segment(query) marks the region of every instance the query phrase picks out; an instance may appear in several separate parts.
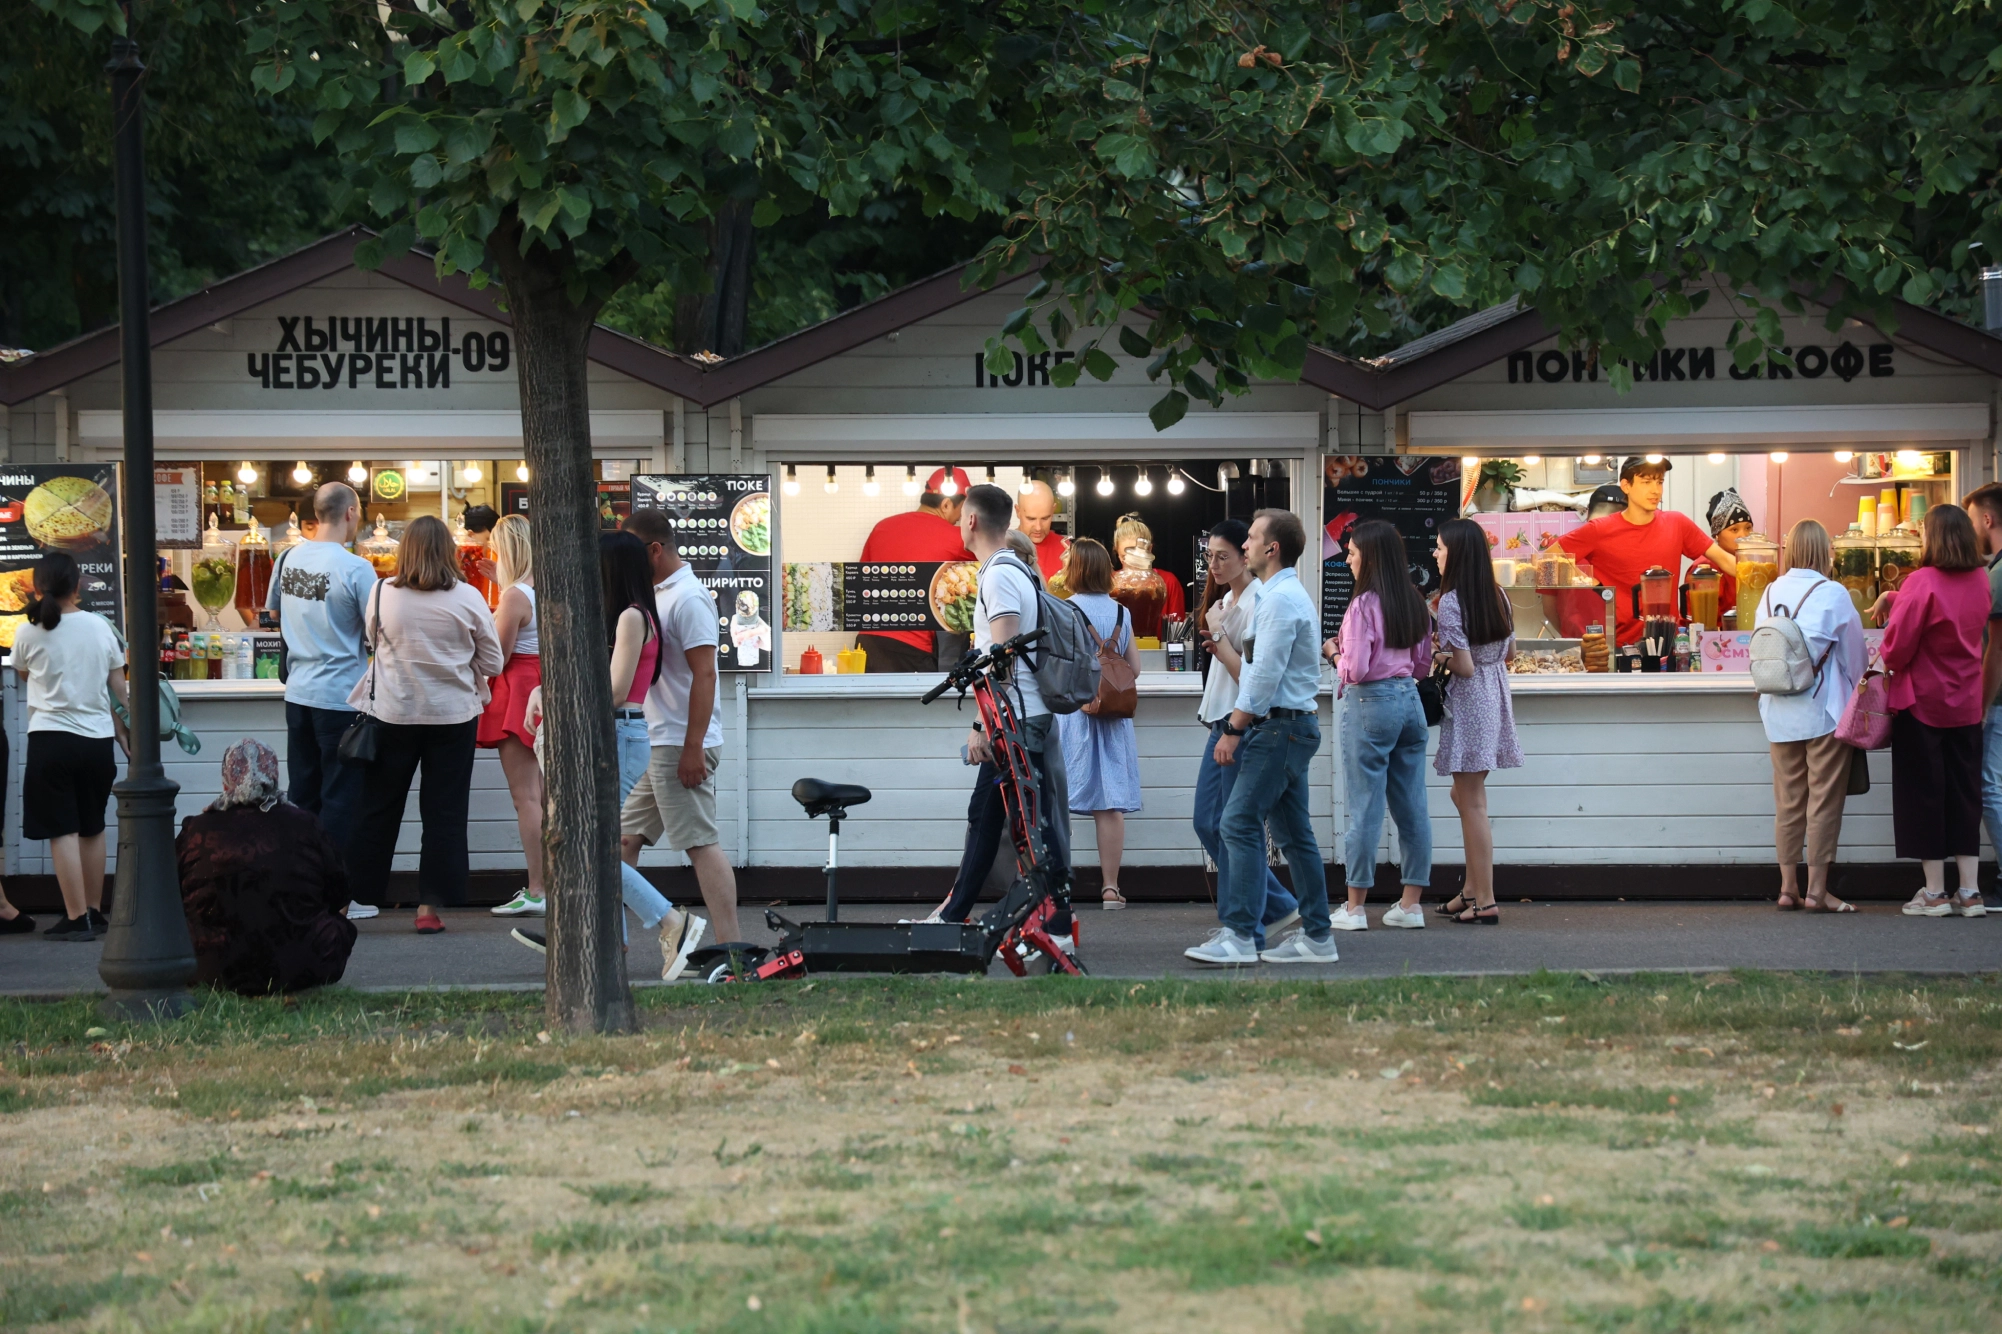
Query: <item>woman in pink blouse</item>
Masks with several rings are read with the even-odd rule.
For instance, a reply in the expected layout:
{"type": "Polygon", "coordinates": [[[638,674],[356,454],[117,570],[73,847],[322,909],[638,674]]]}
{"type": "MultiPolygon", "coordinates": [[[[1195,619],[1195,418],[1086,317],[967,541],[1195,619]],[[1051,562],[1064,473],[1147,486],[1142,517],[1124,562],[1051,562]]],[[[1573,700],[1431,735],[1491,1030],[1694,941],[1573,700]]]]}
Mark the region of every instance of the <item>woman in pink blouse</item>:
{"type": "Polygon", "coordinates": [[[1970,516],[1959,506],[1940,505],[1926,512],[1920,564],[1897,589],[1882,646],[1882,660],[1889,672],[1888,702],[1893,710],[1892,753],[1894,834],[1897,856],[1921,860],[1926,884],[1903,909],[1905,915],[1945,916],[1957,909],[1965,916],[1980,916],[1985,910],[1975,885],[1981,826],[1982,654],[1992,599],[1970,516]],[[1944,863],[1949,856],[1957,863],[1959,896],[1955,899],[1946,892],[1944,863]]]}
{"type": "Polygon", "coordinates": [[[1349,535],[1347,559],[1355,588],[1336,639],[1323,646],[1335,658],[1342,699],[1341,737],[1349,818],[1344,847],[1348,903],[1330,915],[1334,930],[1368,930],[1364,904],[1375,875],[1377,849],[1386,807],[1398,831],[1403,889],[1400,903],[1384,912],[1384,926],[1421,929],[1426,923],[1419,903],[1431,872],[1431,833],[1424,787],[1423,766],[1429,731],[1417,693],[1417,679],[1430,671],[1432,657],[1429,615],[1420,592],[1411,581],[1403,539],[1390,523],[1372,520],[1358,524],[1349,535]]]}

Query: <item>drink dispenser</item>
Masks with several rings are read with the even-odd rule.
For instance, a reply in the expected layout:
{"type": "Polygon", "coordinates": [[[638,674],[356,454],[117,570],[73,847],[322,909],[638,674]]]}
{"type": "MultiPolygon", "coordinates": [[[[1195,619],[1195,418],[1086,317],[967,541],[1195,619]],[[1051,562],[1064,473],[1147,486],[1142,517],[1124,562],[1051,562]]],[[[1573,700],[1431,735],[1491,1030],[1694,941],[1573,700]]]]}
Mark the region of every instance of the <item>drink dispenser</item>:
{"type": "Polygon", "coordinates": [[[1687,594],[1688,621],[1692,624],[1700,624],[1707,630],[1718,629],[1720,610],[1720,573],[1711,567],[1694,567],[1690,572],[1687,594]]]}
{"type": "Polygon", "coordinates": [[[1739,539],[1736,555],[1737,566],[1736,629],[1746,633],[1756,628],[1756,611],[1764,591],[1778,576],[1780,551],[1776,543],[1761,534],[1754,533],[1739,539]]]}

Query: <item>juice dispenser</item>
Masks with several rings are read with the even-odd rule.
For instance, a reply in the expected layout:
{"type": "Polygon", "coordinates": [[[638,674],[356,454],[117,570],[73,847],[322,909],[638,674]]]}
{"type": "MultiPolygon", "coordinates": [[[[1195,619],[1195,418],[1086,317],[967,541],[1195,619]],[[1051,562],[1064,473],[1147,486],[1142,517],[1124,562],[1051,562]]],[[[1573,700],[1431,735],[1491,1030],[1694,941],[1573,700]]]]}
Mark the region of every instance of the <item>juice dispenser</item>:
{"type": "Polygon", "coordinates": [[[398,544],[389,534],[387,522],[382,515],[378,513],[371,536],[358,544],[358,553],[370,562],[380,579],[394,576],[397,570],[398,544]]]}
{"type": "Polygon", "coordinates": [[[1879,593],[1896,591],[1907,574],[1917,566],[1921,550],[1921,541],[1917,534],[1904,530],[1881,534],[1876,541],[1876,554],[1878,577],[1879,593]]]}
{"type": "Polygon", "coordinates": [[[256,624],[259,610],[265,607],[269,590],[273,558],[271,544],[261,525],[251,522],[237,546],[235,593],[235,604],[245,626],[253,628],[256,624]]]}
{"type": "Polygon", "coordinates": [[[1766,587],[1778,578],[1779,570],[1779,545],[1757,532],[1739,539],[1737,554],[1736,630],[1746,633],[1756,628],[1756,610],[1766,587]]]}
{"type": "Polygon", "coordinates": [[[220,610],[232,604],[237,588],[237,563],[233,545],[220,531],[217,516],[212,514],[204,536],[204,544],[191,569],[190,588],[195,600],[209,615],[203,629],[220,633],[223,627],[219,617],[220,610]]]}
{"type": "Polygon", "coordinates": [[[1859,612],[1867,611],[1877,597],[1877,541],[1863,532],[1860,524],[1852,524],[1845,533],[1834,541],[1835,578],[1843,585],[1859,612]]]}
{"type": "Polygon", "coordinates": [[[1707,630],[1715,630],[1719,627],[1720,603],[1720,573],[1713,568],[1701,566],[1691,568],[1687,590],[1688,621],[1693,625],[1699,624],[1707,630]]]}

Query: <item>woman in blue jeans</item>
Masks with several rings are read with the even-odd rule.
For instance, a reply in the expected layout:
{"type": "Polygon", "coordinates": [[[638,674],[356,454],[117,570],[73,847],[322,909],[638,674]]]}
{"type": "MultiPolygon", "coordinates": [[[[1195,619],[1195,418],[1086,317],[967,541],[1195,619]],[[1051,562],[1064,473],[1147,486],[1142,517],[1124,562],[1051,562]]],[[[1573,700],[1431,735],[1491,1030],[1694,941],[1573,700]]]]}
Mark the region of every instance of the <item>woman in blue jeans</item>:
{"type": "MultiPolygon", "coordinates": [[[[1248,525],[1242,520],[1226,519],[1211,529],[1208,540],[1208,575],[1196,624],[1211,656],[1198,716],[1209,730],[1195,788],[1193,822],[1198,839],[1217,868],[1219,887],[1224,881],[1229,858],[1219,829],[1222,815],[1242,766],[1219,766],[1213,758],[1216,741],[1234,706],[1242,664],[1242,644],[1252,625],[1258,586],[1244,560],[1243,548],[1248,536],[1248,525]]],[[[1264,949],[1266,931],[1277,932],[1299,920],[1297,901],[1267,865],[1261,925],[1254,934],[1258,948],[1264,949]]]]}
{"type": "Polygon", "coordinates": [[[1421,929],[1426,923],[1419,902],[1430,878],[1432,841],[1422,773],[1429,731],[1417,693],[1417,678],[1429,673],[1432,662],[1430,620],[1422,595],[1410,579],[1404,540],[1389,522],[1369,521],[1356,525],[1348,539],[1347,559],[1355,588],[1337,638],[1324,647],[1335,654],[1342,699],[1341,735],[1349,822],[1344,846],[1348,903],[1331,914],[1331,927],[1342,931],[1368,930],[1364,904],[1375,877],[1377,851],[1386,805],[1398,831],[1403,890],[1400,902],[1383,914],[1384,926],[1421,929]]]}

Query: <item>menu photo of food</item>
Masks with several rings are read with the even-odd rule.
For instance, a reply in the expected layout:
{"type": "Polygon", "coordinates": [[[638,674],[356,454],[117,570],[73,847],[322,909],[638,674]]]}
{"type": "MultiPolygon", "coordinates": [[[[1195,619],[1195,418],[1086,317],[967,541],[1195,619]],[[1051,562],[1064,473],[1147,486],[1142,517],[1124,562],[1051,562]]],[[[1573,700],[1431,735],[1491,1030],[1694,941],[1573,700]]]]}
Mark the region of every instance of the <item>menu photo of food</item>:
{"type": "Polygon", "coordinates": [[[941,626],[953,633],[971,633],[978,590],[977,578],[979,566],[974,562],[950,562],[939,566],[930,583],[929,598],[934,615],[941,626]]]}
{"type": "Polygon", "coordinates": [[[80,566],[80,604],[86,609],[105,616],[122,629],[117,501],[118,473],[116,465],[0,465],[0,652],[11,652],[16,633],[26,620],[26,607],[33,594],[33,567],[46,551],[63,550],[74,556],[80,566]]]}

